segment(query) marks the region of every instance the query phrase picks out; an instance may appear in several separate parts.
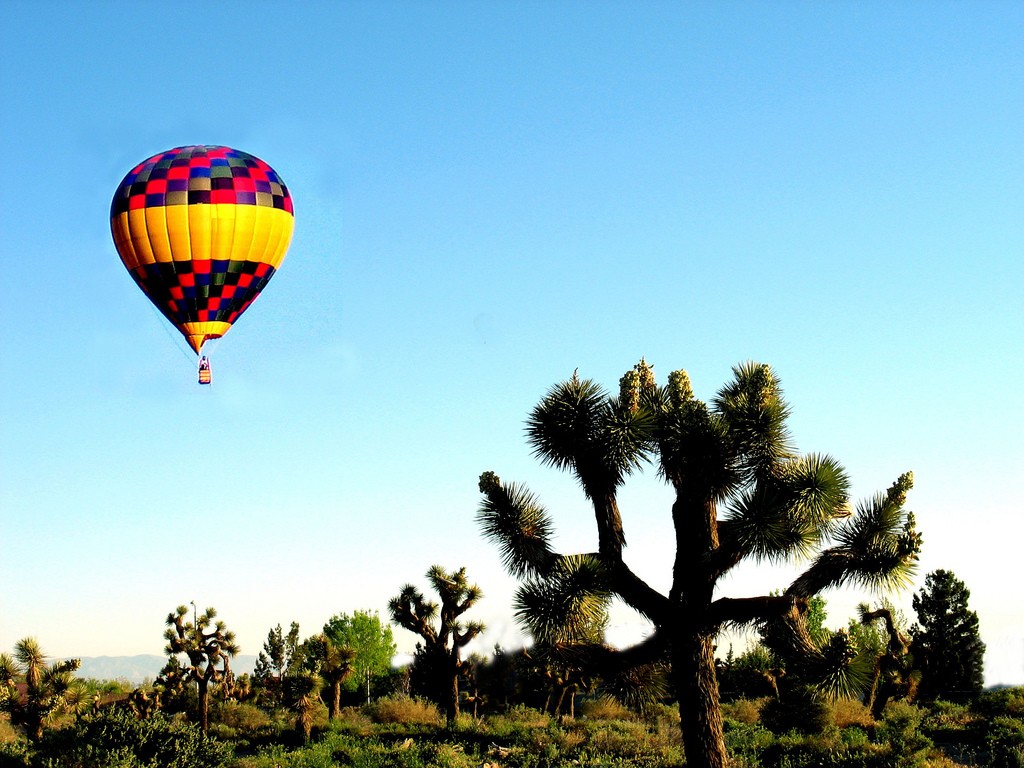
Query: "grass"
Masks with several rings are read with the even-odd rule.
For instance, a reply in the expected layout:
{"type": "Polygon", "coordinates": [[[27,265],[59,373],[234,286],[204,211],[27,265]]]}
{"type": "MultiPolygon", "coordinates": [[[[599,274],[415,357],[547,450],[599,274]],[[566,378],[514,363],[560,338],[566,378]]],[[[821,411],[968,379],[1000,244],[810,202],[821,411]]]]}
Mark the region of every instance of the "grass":
{"type": "MultiPolygon", "coordinates": [[[[480,717],[464,714],[449,728],[435,705],[419,699],[397,696],[342,710],[340,717],[331,722],[319,717],[310,745],[302,745],[296,734],[293,716],[283,711],[268,713],[249,704],[218,704],[211,733],[234,748],[223,768],[571,768],[658,768],[684,764],[677,708],[659,704],[639,716],[607,698],[581,701],[577,717],[560,720],[523,705],[480,717]]],[[[1024,768],[1024,718],[1019,718],[1021,690],[1011,690],[992,697],[975,707],[939,701],[923,707],[892,701],[879,722],[858,702],[842,699],[824,707],[826,725],[817,733],[773,733],[759,719],[765,700],[739,700],[723,705],[726,742],[734,768],[1024,768]]],[[[18,768],[40,765],[6,720],[0,717],[0,766],[18,768]]],[[[113,754],[88,768],[152,768],[148,765],[118,762],[113,754]]],[[[64,762],[46,763],[59,768],[64,762]]]]}

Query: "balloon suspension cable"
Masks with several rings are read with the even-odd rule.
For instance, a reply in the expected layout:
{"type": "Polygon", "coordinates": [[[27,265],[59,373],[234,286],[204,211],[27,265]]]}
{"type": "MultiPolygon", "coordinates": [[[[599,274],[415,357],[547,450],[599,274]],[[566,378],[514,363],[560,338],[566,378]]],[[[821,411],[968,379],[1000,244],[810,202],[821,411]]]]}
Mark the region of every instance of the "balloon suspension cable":
{"type": "Polygon", "coordinates": [[[154,305],[150,304],[150,310],[157,319],[157,324],[163,329],[165,333],[172,341],[174,345],[182,354],[187,359],[192,360],[192,357],[195,353],[188,345],[183,343],[183,338],[178,332],[172,332],[172,328],[168,325],[164,317],[154,305]]]}

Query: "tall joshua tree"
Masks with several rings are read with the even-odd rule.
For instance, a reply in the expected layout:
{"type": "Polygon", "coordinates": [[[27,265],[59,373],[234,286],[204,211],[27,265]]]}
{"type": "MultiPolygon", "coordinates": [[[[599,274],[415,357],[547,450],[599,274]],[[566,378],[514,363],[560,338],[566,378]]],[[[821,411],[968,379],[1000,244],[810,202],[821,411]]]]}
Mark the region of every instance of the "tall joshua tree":
{"type": "Polygon", "coordinates": [[[577,375],[553,387],[528,416],[527,437],[537,456],[547,464],[573,473],[594,510],[598,536],[598,551],[567,557],[551,549],[552,522],[548,513],[524,486],[504,483],[491,471],[480,476],[482,499],[479,517],[485,536],[498,544],[508,570],[519,578],[551,580],[562,587],[566,600],[602,594],[616,595],[651,622],[654,630],[640,645],[612,654],[607,663],[629,666],[664,659],[671,662],[671,682],[680,704],[682,736],[689,766],[723,767],[727,763],[714,659],[715,640],[723,626],[759,624],[788,657],[787,670],[796,666],[835,689],[849,685],[848,663],[854,656],[846,633],[836,633],[824,649],[811,638],[804,619],[810,597],[839,585],[888,586],[907,582],[922,541],[903,505],[913,477],[906,473],[888,490],[850,510],[847,477],[838,462],[829,456],[796,454],[786,427],[789,412],[777,377],[768,365],[749,363],[734,367],[734,377],[709,404],[695,397],[685,371],[672,372],[665,387],[657,387],[652,369],[644,360],[622,377],[617,398],[577,375]],[[675,491],[671,511],[675,534],[675,555],[670,589],[663,595],[637,576],[624,559],[625,536],[617,496],[627,476],[650,460],[675,491]],[[779,561],[817,554],[808,567],[780,594],[738,598],[714,596],[723,577],[744,560],[779,561]]]}
{"type": "Polygon", "coordinates": [[[213,623],[217,613],[214,608],[207,608],[202,615],[196,615],[192,621],[188,620],[188,607],[183,605],[167,616],[165,636],[167,643],[165,651],[170,658],[165,671],[171,670],[184,676],[185,681],[196,681],[198,689],[198,721],[204,733],[208,729],[209,693],[210,683],[231,682],[230,659],[239,652],[234,633],[227,630],[224,622],[219,620],[213,623]],[[178,661],[178,654],[186,654],[189,664],[182,666],[178,661]]]}
{"type": "Polygon", "coordinates": [[[436,676],[436,699],[444,708],[448,724],[453,725],[459,714],[459,680],[465,664],[461,657],[461,650],[485,628],[478,622],[461,623],[460,617],[483,596],[479,586],[468,584],[465,568],[448,573],[441,566],[433,565],[425,575],[441,599],[440,611],[436,603],[429,601],[411,584],[404,586],[399,595],[388,603],[393,620],[406,629],[419,635],[423,641],[420,662],[425,662],[432,674],[436,676]]]}

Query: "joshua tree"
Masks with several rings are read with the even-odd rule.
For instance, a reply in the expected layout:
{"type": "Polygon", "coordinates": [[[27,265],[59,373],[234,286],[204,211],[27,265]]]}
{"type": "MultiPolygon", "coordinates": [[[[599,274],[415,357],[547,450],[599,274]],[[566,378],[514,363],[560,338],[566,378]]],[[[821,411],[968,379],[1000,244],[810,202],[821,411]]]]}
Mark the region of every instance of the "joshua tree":
{"type": "Polygon", "coordinates": [[[305,651],[305,663],[308,668],[314,669],[330,688],[330,697],[328,705],[330,719],[335,719],[339,716],[341,692],[343,683],[353,672],[356,653],[353,649],[336,645],[327,635],[321,633],[308,639],[304,645],[305,651]]]}
{"type": "Polygon", "coordinates": [[[293,674],[287,675],[283,680],[282,688],[285,700],[288,706],[296,715],[296,728],[301,733],[304,743],[309,741],[319,699],[318,693],[321,685],[321,680],[317,675],[304,671],[300,671],[293,674]]]}
{"type": "Polygon", "coordinates": [[[820,649],[808,634],[804,617],[810,598],[830,587],[851,584],[874,586],[904,583],[916,561],[921,541],[903,504],[913,479],[906,473],[886,492],[850,510],[846,473],[832,457],[796,454],[785,426],[789,412],[778,379],[768,365],[748,363],[734,368],[734,377],[708,405],[695,397],[685,371],[671,373],[666,387],[656,386],[652,368],[643,361],[621,378],[618,398],[576,375],[553,388],[533,410],[527,422],[528,440],[542,462],[573,473],[596,514],[598,551],[566,558],[551,548],[552,522],[547,512],[524,486],[504,484],[492,471],[482,474],[479,487],[484,495],[479,515],[485,536],[498,544],[507,568],[517,577],[546,580],[560,572],[566,600],[613,593],[649,620],[654,628],[647,640],[616,655],[623,667],[658,660],[670,660],[672,685],[680,704],[682,734],[689,766],[720,768],[727,763],[714,658],[715,639],[724,625],[763,625],[789,657],[787,670],[799,665],[837,688],[850,682],[844,671],[852,655],[844,633],[837,633],[828,647],[820,649]],[[676,494],[671,510],[675,533],[675,559],[668,594],[660,593],[638,577],[622,557],[626,542],[617,497],[627,476],[651,460],[676,494]],[[783,560],[817,553],[816,558],[781,594],[741,598],[714,596],[721,579],[743,560],[783,560]]]}
{"type": "Polygon", "coordinates": [[[46,664],[46,656],[35,638],[24,638],[16,644],[13,658],[7,654],[0,654],[0,709],[9,712],[13,724],[22,726],[30,740],[38,741],[42,738],[44,725],[55,717],[65,713],[80,711],[88,702],[84,687],[72,674],[80,667],[80,660],[72,659],[46,664]],[[23,690],[19,690],[19,682],[24,684],[23,690]]]}
{"type": "Polygon", "coordinates": [[[915,695],[920,673],[913,669],[912,658],[908,652],[910,642],[903,630],[905,622],[903,616],[885,601],[873,611],[865,602],[858,606],[859,619],[850,621],[849,631],[858,648],[858,662],[865,665],[868,679],[861,699],[876,719],[881,720],[886,704],[894,698],[913,699],[915,695]],[[878,626],[879,621],[883,623],[884,629],[878,626]]]}
{"type": "Polygon", "coordinates": [[[198,689],[198,721],[204,733],[208,729],[209,687],[211,682],[231,684],[230,659],[239,652],[234,633],[226,630],[224,622],[219,620],[210,627],[217,614],[214,608],[207,608],[204,614],[195,616],[192,622],[188,620],[188,607],[183,605],[167,616],[165,638],[168,642],[164,652],[170,657],[164,672],[172,672],[171,677],[180,676],[184,682],[196,681],[198,689]],[[189,664],[182,666],[178,660],[178,654],[186,654],[189,664]]]}
{"type": "Polygon", "coordinates": [[[420,636],[423,642],[418,662],[425,663],[436,680],[435,700],[444,708],[448,724],[453,725],[459,714],[459,679],[464,667],[460,651],[485,628],[481,624],[473,621],[464,625],[458,619],[483,596],[479,586],[468,584],[465,568],[448,574],[441,566],[433,565],[425,575],[441,599],[440,613],[436,603],[427,601],[412,584],[404,586],[399,595],[388,603],[393,620],[406,629],[420,636]],[[440,619],[436,628],[433,624],[435,619],[440,619]]]}

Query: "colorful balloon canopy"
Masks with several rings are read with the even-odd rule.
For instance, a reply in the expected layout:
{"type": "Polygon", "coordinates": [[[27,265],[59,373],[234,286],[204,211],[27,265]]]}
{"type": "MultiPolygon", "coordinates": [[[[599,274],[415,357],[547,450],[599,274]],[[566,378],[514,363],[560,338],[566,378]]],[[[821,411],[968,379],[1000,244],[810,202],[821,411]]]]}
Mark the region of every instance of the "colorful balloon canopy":
{"type": "Polygon", "coordinates": [[[140,163],[127,174],[114,194],[111,206],[111,228],[115,246],[124,264],[140,288],[199,354],[206,340],[222,337],[256,298],[283,262],[292,235],[294,222],[291,194],[277,173],[262,160],[244,152],[222,146],[185,146],[162,152],[140,163]]]}

